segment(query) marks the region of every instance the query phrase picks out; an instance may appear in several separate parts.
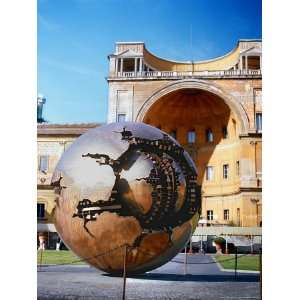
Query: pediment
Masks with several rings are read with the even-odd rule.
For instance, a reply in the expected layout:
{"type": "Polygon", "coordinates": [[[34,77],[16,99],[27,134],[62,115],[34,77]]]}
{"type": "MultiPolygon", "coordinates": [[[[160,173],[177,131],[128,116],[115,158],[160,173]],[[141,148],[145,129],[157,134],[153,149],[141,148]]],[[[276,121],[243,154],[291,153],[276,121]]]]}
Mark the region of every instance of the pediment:
{"type": "Polygon", "coordinates": [[[243,55],[261,55],[262,53],[262,49],[258,47],[254,47],[250,48],[246,50],[241,52],[240,54],[243,55]]]}
{"type": "Polygon", "coordinates": [[[141,56],[141,54],[136,52],[131,49],[128,49],[124,51],[118,54],[117,53],[117,57],[134,57],[141,56]]]}

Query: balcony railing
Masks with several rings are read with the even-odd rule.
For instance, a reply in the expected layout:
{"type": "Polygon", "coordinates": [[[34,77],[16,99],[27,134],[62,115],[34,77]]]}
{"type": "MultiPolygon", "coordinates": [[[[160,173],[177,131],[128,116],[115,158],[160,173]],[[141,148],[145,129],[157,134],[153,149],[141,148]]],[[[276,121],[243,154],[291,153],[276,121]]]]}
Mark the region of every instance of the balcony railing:
{"type": "Polygon", "coordinates": [[[184,78],[216,78],[223,77],[227,78],[238,77],[261,77],[261,70],[221,70],[219,71],[193,71],[195,72],[189,71],[182,72],[172,71],[154,71],[132,72],[118,72],[114,75],[110,76],[110,78],[137,79],[151,79],[162,78],[166,79],[166,78],[170,79],[184,78]]]}

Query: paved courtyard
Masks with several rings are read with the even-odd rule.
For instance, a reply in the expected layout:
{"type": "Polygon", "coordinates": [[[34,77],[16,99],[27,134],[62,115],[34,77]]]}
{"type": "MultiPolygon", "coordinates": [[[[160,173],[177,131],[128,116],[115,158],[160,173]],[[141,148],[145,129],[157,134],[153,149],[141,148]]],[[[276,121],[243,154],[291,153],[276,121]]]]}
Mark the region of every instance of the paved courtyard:
{"type": "MultiPolygon", "coordinates": [[[[184,254],[179,254],[170,262],[159,268],[143,275],[127,278],[126,293],[126,299],[201,299],[210,300],[215,299],[229,300],[244,299],[260,299],[259,292],[259,274],[239,273],[236,280],[233,273],[220,271],[216,264],[205,264],[213,261],[209,255],[192,255],[188,257],[187,275],[184,275],[184,254]]],[[[68,265],[66,266],[44,266],[38,273],[38,299],[122,299],[122,286],[123,282],[122,278],[110,276],[91,267],[84,265],[68,265]]]]}

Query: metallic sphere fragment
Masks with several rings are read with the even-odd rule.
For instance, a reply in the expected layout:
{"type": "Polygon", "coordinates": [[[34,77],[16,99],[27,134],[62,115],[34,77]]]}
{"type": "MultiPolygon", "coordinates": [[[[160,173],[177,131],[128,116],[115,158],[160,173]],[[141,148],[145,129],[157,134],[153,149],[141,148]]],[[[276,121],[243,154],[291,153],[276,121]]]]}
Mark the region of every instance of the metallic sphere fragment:
{"type": "Polygon", "coordinates": [[[110,273],[121,273],[123,266],[123,258],[124,250],[121,245],[128,245],[127,260],[127,268],[129,273],[141,273],[155,268],[167,262],[180,251],[188,240],[199,218],[200,204],[200,188],[197,183],[197,174],[195,165],[187,153],[174,139],[157,128],[141,123],[133,123],[126,122],[110,124],[90,130],[75,141],[63,155],[57,166],[52,179],[52,184],[55,188],[56,198],[56,206],[54,210],[55,224],[58,232],[68,247],[81,258],[89,258],[88,263],[100,269],[110,273]]]}

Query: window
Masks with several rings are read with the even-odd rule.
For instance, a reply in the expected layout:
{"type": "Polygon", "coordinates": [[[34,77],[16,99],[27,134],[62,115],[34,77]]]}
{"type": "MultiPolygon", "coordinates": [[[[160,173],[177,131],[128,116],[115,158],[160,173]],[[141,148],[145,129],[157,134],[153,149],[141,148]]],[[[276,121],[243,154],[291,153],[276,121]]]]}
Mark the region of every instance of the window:
{"type": "Polygon", "coordinates": [[[42,219],[45,218],[45,204],[41,203],[37,203],[37,217],[38,219],[42,219]]]}
{"type": "Polygon", "coordinates": [[[256,113],[256,128],[257,132],[261,132],[262,130],[262,113],[256,113]]]}
{"type": "Polygon", "coordinates": [[[49,160],[47,155],[41,155],[39,159],[39,171],[44,172],[48,171],[48,160],[49,160]]]}
{"type": "Polygon", "coordinates": [[[239,176],[240,174],[240,165],[239,161],[236,161],[236,175],[239,176]]]}
{"type": "Polygon", "coordinates": [[[213,220],[213,210],[207,210],[207,220],[213,220]]]}
{"type": "Polygon", "coordinates": [[[211,166],[207,166],[206,169],[206,180],[209,181],[213,180],[213,167],[211,166]]]}
{"type": "Polygon", "coordinates": [[[229,165],[228,164],[224,164],[223,167],[223,179],[228,179],[229,175],[229,165]]]}
{"type": "Polygon", "coordinates": [[[133,72],[135,67],[135,59],[133,58],[124,58],[123,61],[123,72],[133,72]]]}
{"type": "Polygon", "coordinates": [[[196,135],[195,130],[191,130],[189,131],[188,132],[188,143],[195,143],[196,137],[196,135]]]}
{"type": "Polygon", "coordinates": [[[117,118],[117,122],[125,122],[126,120],[126,114],[118,114],[117,118]]]}
{"type": "Polygon", "coordinates": [[[224,212],[224,220],[229,220],[229,209],[225,209],[224,212]]]}
{"type": "Polygon", "coordinates": [[[228,133],[227,126],[223,126],[222,129],[222,135],[224,139],[227,139],[228,137],[228,133]]]}
{"type": "Polygon", "coordinates": [[[252,70],[256,70],[260,69],[260,57],[258,56],[248,56],[248,60],[247,58],[248,64],[248,69],[252,70]]]}
{"type": "Polygon", "coordinates": [[[213,142],[213,134],[211,129],[209,127],[206,131],[206,141],[209,142],[213,142]]]}
{"type": "Polygon", "coordinates": [[[176,130],[172,130],[170,133],[171,137],[172,136],[175,140],[177,136],[177,131],[176,130]]]}

